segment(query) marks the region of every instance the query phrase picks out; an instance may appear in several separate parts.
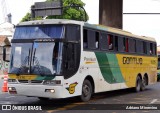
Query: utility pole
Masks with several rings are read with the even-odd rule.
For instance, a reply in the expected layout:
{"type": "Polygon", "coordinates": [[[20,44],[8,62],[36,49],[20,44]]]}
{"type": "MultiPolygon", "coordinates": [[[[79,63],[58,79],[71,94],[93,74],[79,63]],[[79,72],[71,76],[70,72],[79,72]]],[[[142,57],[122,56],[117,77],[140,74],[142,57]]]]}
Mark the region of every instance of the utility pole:
{"type": "Polygon", "coordinates": [[[99,0],[99,24],[100,24],[113,27],[122,29],[123,27],[123,22],[122,24],[123,18],[123,0],[99,0]]]}

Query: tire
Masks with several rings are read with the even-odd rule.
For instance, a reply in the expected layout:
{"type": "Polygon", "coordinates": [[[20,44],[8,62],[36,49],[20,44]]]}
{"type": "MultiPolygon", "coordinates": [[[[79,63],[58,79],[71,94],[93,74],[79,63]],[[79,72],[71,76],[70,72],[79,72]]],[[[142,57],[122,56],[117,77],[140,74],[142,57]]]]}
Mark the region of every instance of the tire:
{"type": "Polygon", "coordinates": [[[39,100],[44,100],[42,101],[49,100],[49,98],[42,97],[38,97],[39,100]]]}
{"type": "Polygon", "coordinates": [[[136,83],[135,91],[138,92],[141,90],[141,80],[139,76],[137,76],[136,83]]]}
{"type": "Polygon", "coordinates": [[[84,80],[82,87],[82,93],[80,97],[81,101],[85,102],[90,100],[91,98],[93,89],[90,81],[86,79],[87,80],[84,80]]]}
{"type": "Polygon", "coordinates": [[[141,84],[141,91],[144,91],[146,87],[147,83],[147,78],[148,77],[144,76],[141,84]]]}

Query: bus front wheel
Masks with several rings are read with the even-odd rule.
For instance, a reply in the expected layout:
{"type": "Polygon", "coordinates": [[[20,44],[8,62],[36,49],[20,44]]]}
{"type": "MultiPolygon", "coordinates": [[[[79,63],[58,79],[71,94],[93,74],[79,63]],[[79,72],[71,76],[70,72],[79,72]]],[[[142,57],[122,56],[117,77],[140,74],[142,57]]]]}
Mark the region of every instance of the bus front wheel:
{"type": "Polygon", "coordinates": [[[93,91],[92,86],[90,81],[86,79],[87,80],[84,80],[82,87],[82,92],[81,97],[80,95],[81,100],[85,102],[85,101],[89,101],[92,95],[92,89],[93,91]]]}

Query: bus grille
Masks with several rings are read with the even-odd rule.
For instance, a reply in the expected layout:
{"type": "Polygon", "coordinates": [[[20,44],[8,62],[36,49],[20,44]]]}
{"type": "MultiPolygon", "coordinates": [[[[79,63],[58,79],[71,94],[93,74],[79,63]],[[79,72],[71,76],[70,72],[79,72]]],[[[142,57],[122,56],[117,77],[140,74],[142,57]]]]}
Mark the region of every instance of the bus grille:
{"type": "Polygon", "coordinates": [[[40,84],[44,81],[40,80],[18,80],[20,84],[21,83],[27,83],[31,84],[29,83],[34,84],[35,83],[36,84],[40,84]]]}

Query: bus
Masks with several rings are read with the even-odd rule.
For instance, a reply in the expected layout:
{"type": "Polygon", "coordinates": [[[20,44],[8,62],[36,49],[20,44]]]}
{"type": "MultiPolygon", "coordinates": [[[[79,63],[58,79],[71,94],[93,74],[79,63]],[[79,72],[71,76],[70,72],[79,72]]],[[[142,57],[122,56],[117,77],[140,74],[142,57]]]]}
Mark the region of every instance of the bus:
{"type": "MultiPolygon", "coordinates": [[[[157,79],[157,57],[156,42],[154,38],[134,35],[129,32],[114,28],[90,24],[86,22],[72,20],[60,19],[47,19],[45,20],[38,20],[19,23],[16,27],[12,41],[9,72],[8,87],[10,94],[27,96],[32,97],[38,97],[39,99],[56,98],[65,98],[79,96],[82,101],[89,101],[94,93],[103,92],[128,88],[134,88],[136,92],[144,90],[147,85],[156,83],[157,79]]],[[[4,60],[10,60],[5,57],[5,47],[4,50],[4,60]]]]}

